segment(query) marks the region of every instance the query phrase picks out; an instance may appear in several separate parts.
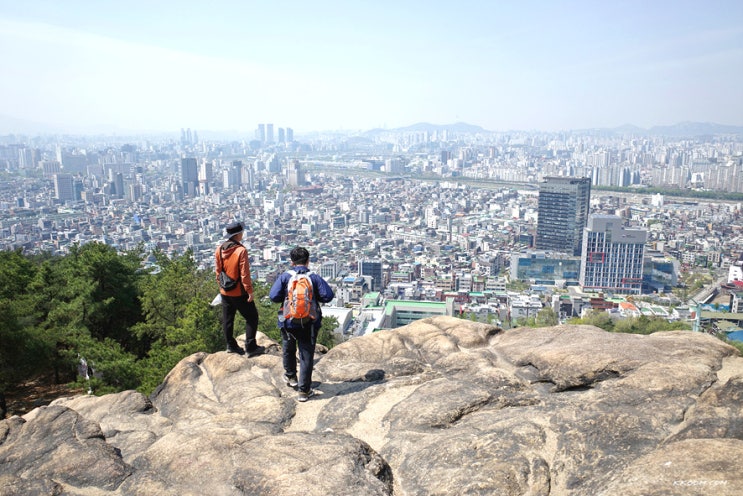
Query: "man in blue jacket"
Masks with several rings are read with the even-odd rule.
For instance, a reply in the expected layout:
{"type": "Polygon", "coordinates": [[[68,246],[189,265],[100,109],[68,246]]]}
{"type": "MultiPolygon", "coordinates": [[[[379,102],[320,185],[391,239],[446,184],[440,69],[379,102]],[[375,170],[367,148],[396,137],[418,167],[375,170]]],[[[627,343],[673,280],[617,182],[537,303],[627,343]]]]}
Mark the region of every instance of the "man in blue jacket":
{"type": "Polygon", "coordinates": [[[284,307],[288,289],[288,284],[293,275],[289,271],[282,273],[272,286],[269,295],[270,300],[276,303],[282,303],[282,307],[279,311],[279,326],[282,338],[284,377],[285,383],[291,387],[298,387],[299,392],[298,401],[303,402],[308,400],[314,393],[311,388],[315,349],[317,336],[322,323],[322,316],[319,303],[328,303],[335,297],[334,292],[327,282],[320,276],[309,270],[309,259],[310,255],[307,249],[303,247],[295,247],[290,253],[292,271],[298,274],[308,273],[312,282],[314,297],[317,303],[315,318],[300,322],[284,319],[284,307]],[[299,349],[299,377],[297,380],[297,362],[296,358],[297,348],[299,349]]]}

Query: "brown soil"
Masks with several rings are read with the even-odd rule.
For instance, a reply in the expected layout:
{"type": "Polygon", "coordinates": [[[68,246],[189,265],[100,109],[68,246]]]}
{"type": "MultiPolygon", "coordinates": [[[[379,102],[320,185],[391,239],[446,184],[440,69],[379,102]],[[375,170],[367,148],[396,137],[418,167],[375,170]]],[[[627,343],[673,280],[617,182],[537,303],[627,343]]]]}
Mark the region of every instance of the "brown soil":
{"type": "Polygon", "coordinates": [[[40,406],[47,405],[57,398],[84,393],[81,389],[76,389],[71,387],[67,384],[54,384],[52,378],[46,377],[40,377],[12,387],[5,391],[5,395],[7,410],[7,417],[14,415],[23,415],[40,406]]]}

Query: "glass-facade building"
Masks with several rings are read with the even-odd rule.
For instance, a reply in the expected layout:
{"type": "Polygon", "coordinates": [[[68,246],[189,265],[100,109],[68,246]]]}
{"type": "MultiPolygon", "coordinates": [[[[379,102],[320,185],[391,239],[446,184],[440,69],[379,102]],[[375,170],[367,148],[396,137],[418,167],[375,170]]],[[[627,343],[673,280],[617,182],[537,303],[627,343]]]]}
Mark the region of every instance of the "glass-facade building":
{"type": "Polygon", "coordinates": [[[510,270],[512,279],[529,281],[535,284],[552,285],[560,284],[565,286],[578,285],[581,262],[580,258],[561,254],[545,252],[514,253],[511,258],[510,270]]]}
{"type": "Polygon", "coordinates": [[[371,291],[380,291],[383,287],[383,269],[381,260],[372,260],[364,259],[359,262],[359,270],[358,274],[361,276],[370,276],[372,280],[371,291]]]}
{"type": "Polygon", "coordinates": [[[651,293],[670,292],[677,285],[680,261],[669,257],[650,257],[646,256],[644,263],[643,282],[643,293],[651,293]]]}
{"type": "Polygon", "coordinates": [[[581,252],[583,231],[589,214],[591,182],[591,178],[566,177],[556,176],[546,178],[540,185],[538,204],[538,215],[535,248],[539,250],[560,252],[575,256],[580,256],[581,252]]]}

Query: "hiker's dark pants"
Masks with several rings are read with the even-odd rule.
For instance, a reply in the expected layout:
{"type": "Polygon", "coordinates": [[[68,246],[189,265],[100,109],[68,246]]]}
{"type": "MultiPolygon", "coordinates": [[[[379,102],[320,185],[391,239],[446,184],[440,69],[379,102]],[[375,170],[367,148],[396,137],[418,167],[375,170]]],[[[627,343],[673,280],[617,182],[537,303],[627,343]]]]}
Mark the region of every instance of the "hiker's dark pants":
{"type": "Polygon", "coordinates": [[[222,295],[222,325],[224,334],[228,348],[234,349],[238,349],[239,347],[234,337],[234,323],[235,315],[238,310],[245,320],[245,346],[246,350],[250,351],[256,348],[256,336],[258,324],[258,313],[254,302],[247,302],[247,295],[235,296],[228,296],[222,295]]]}
{"type": "Polygon", "coordinates": [[[297,369],[297,361],[296,359],[297,349],[299,349],[299,361],[298,390],[305,392],[309,392],[311,387],[315,348],[317,336],[317,331],[311,323],[299,329],[292,329],[290,333],[286,328],[281,328],[283,356],[283,365],[285,372],[288,376],[295,376],[297,369]]]}

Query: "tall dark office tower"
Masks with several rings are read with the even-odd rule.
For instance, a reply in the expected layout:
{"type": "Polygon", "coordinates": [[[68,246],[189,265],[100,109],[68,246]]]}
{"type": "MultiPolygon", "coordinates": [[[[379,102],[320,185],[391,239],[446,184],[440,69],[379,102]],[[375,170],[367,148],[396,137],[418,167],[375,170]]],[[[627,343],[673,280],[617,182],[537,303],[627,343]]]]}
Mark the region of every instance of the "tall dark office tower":
{"type": "Polygon", "coordinates": [[[359,276],[370,276],[372,279],[371,291],[381,291],[383,283],[382,276],[382,262],[379,260],[371,260],[365,259],[358,262],[359,272],[359,276]]]}
{"type": "Polygon", "coordinates": [[[546,177],[540,185],[538,205],[538,220],[535,247],[540,250],[547,250],[565,253],[576,256],[581,254],[583,230],[588,219],[590,198],[591,179],[586,177],[581,178],[573,177],[546,177]]]}
{"type": "Polygon", "coordinates": [[[189,196],[197,196],[199,186],[198,177],[198,166],[196,158],[181,158],[181,182],[184,195],[189,196]]]}
{"type": "Polygon", "coordinates": [[[117,198],[124,198],[125,193],[124,180],[124,174],[118,172],[113,175],[114,181],[113,179],[114,189],[114,193],[117,198]]]}

